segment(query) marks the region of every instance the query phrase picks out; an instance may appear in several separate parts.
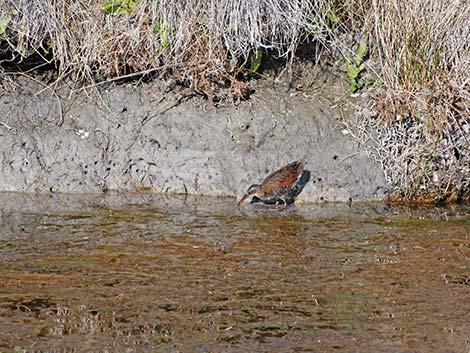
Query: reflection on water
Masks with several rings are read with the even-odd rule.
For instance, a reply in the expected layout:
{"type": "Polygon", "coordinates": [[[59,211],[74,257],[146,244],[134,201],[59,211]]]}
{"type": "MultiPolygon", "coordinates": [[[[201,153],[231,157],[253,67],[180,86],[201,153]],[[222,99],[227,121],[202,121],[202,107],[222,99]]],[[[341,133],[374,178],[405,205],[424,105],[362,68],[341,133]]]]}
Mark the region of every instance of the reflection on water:
{"type": "Polygon", "coordinates": [[[470,208],[462,206],[448,207],[407,208],[377,204],[352,204],[295,205],[287,209],[254,205],[237,208],[234,199],[172,197],[144,195],[64,195],[42,196],[18,194],[1,194],[0,202],[0,351],[55,352],[151,351],[156,352],[241,352],[382,351],[386,352],[435,351],[470,352],[470,208]]]}

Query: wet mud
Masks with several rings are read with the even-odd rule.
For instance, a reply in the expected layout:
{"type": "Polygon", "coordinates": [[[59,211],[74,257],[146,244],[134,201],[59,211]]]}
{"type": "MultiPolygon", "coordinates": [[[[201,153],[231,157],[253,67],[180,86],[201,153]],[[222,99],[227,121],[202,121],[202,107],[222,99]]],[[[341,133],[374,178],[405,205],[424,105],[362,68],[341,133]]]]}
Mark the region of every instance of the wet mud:
{"type": "Polygon", "coordinates": [[[234,198],[186,197],[167,197],[143,194],[67,195],[0,194],[0,352],[101,352],[105,351],[200,352],[466,352],[470,351],[470,207],[447,207],[407,208],[375,203],[305,205],[295,204],[286,209],[258,204],[237,208],[234,198]]]}
{"type": "Polygon", "coordinates": [[[53,192],[84,193],[109,191],[132,192],[148,191],[159,193],[223,196],[242,196],[251,184],[260,183],[268,174],[293,161],[304,159],[312,177],[298,199],[305,202],[375,200],[386,198],[388,189],[380,164],[368,158],[365,146],[359,145],[344,124],[342,119],[353,119],[367,111],[360,99],[349,96],[342,80],[332,79],[303,91],[294,90],[282,83],[268,82],[258,87],[250,99],[239,103],[225,102],[217,106],[199,97],[186,96],[184,91],[165,92],[164,82],[156,81],[150,83],[100,86],[100,91],[73,90],[66,85],[53,92],[31,79],[22,78],[17,80],[15,89],[5,90],[0,99],[0,191],[47,193],[53,192]]]}

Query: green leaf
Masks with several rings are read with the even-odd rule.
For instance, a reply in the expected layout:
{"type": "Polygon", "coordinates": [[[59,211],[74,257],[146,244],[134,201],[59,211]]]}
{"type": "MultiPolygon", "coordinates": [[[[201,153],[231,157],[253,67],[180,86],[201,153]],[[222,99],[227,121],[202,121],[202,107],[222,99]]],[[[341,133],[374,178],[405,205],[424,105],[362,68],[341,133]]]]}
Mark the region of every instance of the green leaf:
{"type": "Polygon", "coordinates": [[[129,0],[125,1],[127,9],[125,10],[129,13],[135,12],[140,1],[141,0],[129,0]]]}
{"type": "Polygon", "coordinates": [[[359,67],[359,72],[363,72],[361,71],[365,70],[365,65],[363,62],[359,67]]]}
{"type": "Polygon", "coordinates": [[[4,33],[6,31],[8,24],[10,20],[8,16],[3,14],[0,14],[0,35],[4,33]]]}
{"type": "Polygon", "coordinates": [[[103,3],[100,3],[99,6],[106,14],[113,15],[118,15],[124,12],[125,12],[125,10],[121,1],[115,0],[111,0],[103,3]]]}
{"type": "Polygon", "coordinates": [[[359,45],[359,47],[357,53],[358,58],[359,58],[361,62],[367,50],[367,44],[363,41],[361,41],[359,45]]]}
{"type": "Polygon", "coordinates": [[[356,85],[358,90],[363,88],[365,84],[363,79],[360,79],[356,81],[357,83],[356,85]]]}
{"type": "Polygon", "coordinates": [[[353,297],[355,296],[355,292],[351,290],[346,290],[348,291],[345,291],[341,294],[345,297],[353,297]]]}
{"type": "Polygon", "coordinates": [[[332,24],[336,24],[338,23],[340,19],[338,15],[337,16],[338,9],[334,8],[327,11],[326,15],[328,19],[332,24]]]}
{"type": "Polygon", "coordinates": [[[251,62],[250,67],[250,71],[255,72],[258,70],[261,64],[263,53],[263,49],[261,48],[259,48],[251,55],[250,60],[251,62]]]}
{"type": "Polygon", "coordinates": [[[351,80],[355,80],[358,74],[357,72],[357,68],[355,64],[351,59],[347,58],[346,57],[345,66],[345,70],[348,76],[351,80]]]}
{"type": "Polygon", "coordinates": [[[164,20],[160,20],[159,23],[154,26],[153,31],[154,34],[159,36],[160,44],[161,42],[162,47],[167,47],[169,43],[170,30],[170,26],[164,20]]]}
{"type": "Polygon", "coordinates": [[[98,5],[106,14],[113,15],[118,15],[125,12],[130,13],[131,13],[135,11],[140,0],[108,0],[110,1],[103,2],[98,5]]]}
{"type": "Polygon", "coordinates": [[[19,53],[24,53],[25,49],[23,45],[20,43],[18,43],[15,48],[15,51],[19,53]]]}

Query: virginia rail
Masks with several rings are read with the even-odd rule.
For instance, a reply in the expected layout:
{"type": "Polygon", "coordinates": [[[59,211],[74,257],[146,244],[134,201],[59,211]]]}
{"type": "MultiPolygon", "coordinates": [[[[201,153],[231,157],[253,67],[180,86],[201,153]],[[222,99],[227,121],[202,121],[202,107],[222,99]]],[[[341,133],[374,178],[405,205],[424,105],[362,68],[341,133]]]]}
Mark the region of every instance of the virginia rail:
{"type": "Polygon", "coordinates": [[[287,207],[287,201],[293,192],[293,187],[301,174],[306,163],[305,161],[295,161],[283,167],[267,176],[261,184],[254,184],[249,187],[246,193],[238,203],[240,206],[244,200],[251,196],[256,196],[264,202],[269,201],[275,201],[277,205],[282,200],[287,207]]]}

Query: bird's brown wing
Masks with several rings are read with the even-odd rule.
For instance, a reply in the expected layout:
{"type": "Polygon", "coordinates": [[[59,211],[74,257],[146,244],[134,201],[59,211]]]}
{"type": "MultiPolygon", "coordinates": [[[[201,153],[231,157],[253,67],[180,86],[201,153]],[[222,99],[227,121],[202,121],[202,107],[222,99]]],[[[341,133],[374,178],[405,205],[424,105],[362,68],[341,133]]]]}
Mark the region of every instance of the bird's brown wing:
{"type": "Polygon", "coordinates": [[[304,166],[307,163],[304,161],[295,161],[283,167],[267,176],[262,183],[262,188],[265,194],[275,193],[282,188],[287,188],[291,187],[302,171],[304,166]]]}

